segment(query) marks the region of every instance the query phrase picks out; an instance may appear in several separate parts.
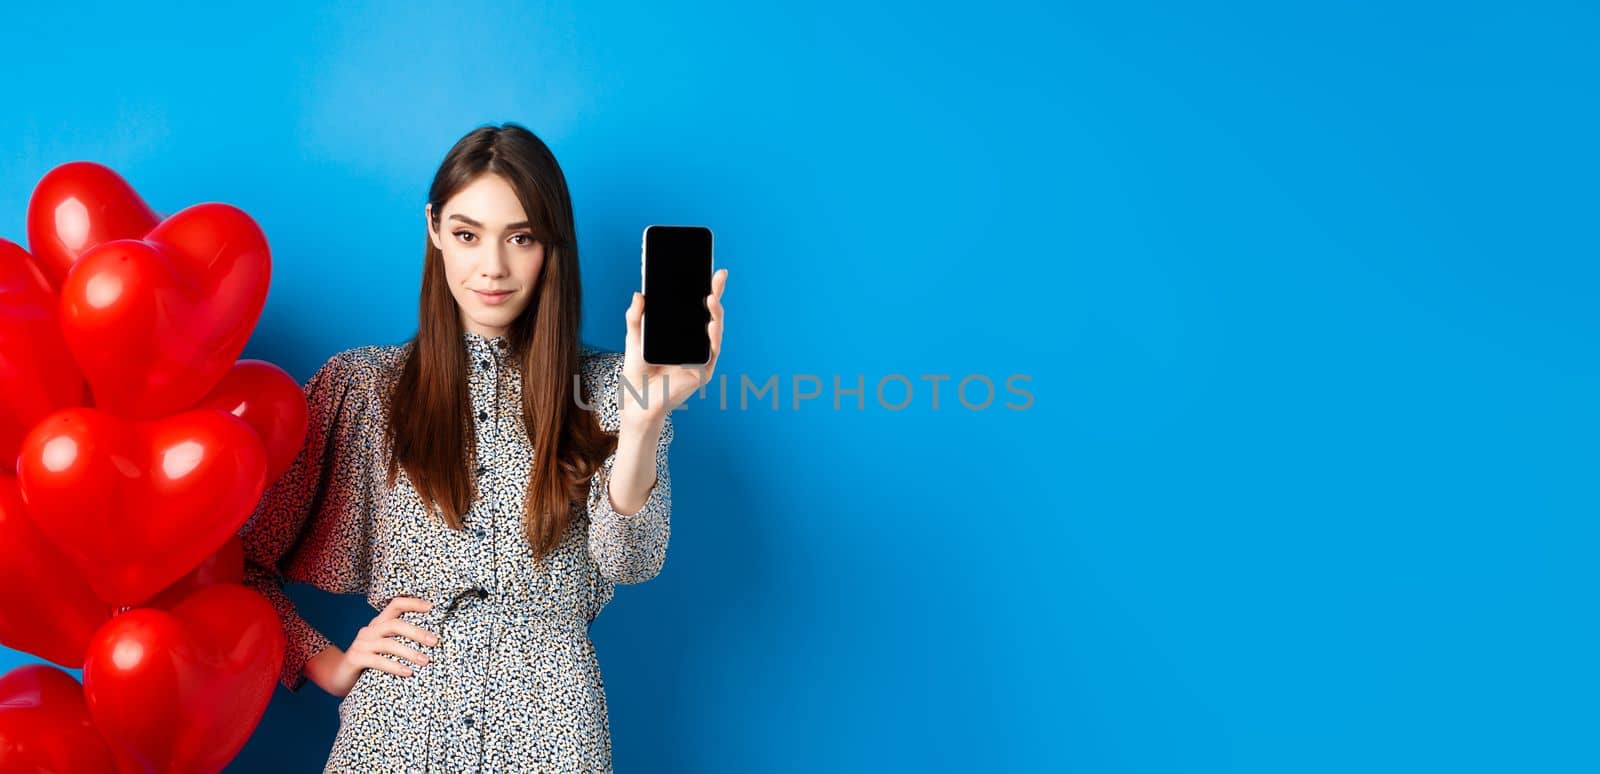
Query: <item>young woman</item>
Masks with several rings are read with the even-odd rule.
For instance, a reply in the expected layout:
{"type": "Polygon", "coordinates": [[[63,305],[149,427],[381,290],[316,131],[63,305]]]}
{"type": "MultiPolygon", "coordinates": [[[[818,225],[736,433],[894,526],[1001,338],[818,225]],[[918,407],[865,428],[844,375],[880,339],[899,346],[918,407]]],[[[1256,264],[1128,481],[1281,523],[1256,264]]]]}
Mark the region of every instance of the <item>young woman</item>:
{"type": "Polygon", "coordinates": [[[357,347],[334,355],[306,384],[311,422],[305,446],[290,470],[269,489],[242,534],[247,556],[246,581],[275,603],[289,641],[281,681],[294,692],[308,679],[343,701],[327,771],[610,771],[611,752],[605,690],[587,627],[614,595],[614,584],[648,581],[662,569],[669,537],[671,411],[710,378],[720,350],[726,270],[717,272],[708,298],[712,360],[704,367],[656,366],[643,361],[640,325],[645,299],[636,292],[626,312],[626,346],[620,355],[580,345],[581,291],[573,214],[564,177],[547,145],[517,124],[473,130],[449,151],[429,188],[418,333],[402,345],[357,347]],[[282,591],[285,579],[306,582],[333,593],[364,593],[377,614],[343,650],[308,624],[282,591]]]}

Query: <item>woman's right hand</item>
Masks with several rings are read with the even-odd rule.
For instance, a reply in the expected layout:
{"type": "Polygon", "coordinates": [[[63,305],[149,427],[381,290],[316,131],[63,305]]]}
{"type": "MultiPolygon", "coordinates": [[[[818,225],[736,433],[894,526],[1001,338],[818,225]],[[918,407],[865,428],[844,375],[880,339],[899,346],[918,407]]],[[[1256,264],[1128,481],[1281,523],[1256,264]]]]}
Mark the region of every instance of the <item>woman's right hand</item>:
{"type": "MultiPolygon", "coordinates": [[[[419,597],[401,596],[395,598],[366,626],[361,629],[348,649],[326,660],[326,679],[315,681],[331,694],[341,697],[347,695],[365,669],[372,668],[403,677],[410,677],[414,671],[407,664],[385,657],[390,655],[419,666],[428,664],[428,655],[401,643],[393,637],[403,636],[429,647],[437,645],[438,636],[400,618],[402,612],[425,612],[432,609],[432,603],[419,597]]],[[[320,653],[313,661],[321,660],[328,653],[320,653]]]]}

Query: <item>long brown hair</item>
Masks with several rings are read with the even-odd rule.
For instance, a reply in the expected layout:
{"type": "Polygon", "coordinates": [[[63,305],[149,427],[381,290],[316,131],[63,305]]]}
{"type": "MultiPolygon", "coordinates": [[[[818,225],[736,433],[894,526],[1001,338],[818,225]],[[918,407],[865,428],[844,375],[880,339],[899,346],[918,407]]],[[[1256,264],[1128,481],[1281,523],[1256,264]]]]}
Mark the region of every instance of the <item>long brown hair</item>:
{"type": "MultiPolygon", "coordinates": [[[[556,159],[545,143],[522,125],[509,124],[480,126],[460,139],[446,155],[433,180],[428,196],[435,231],[445,203],[458,191],[484,173],[501,174],[514,189],[532,226],[533,237],[544,244],[544,261],[529,305],[513,322],[506,337],[511,358],[522,375],[522,415],[534,456],[524,507],[524,526],[535,557],[543,556],[560,544],[574,502],[586,496],[588,480],[615,448],[616,438],[602,431],[595,414],[577,407],[572,391],[580,365],[581,288],[575,227],[567,185],[556,159]]],[[[448,286],[441,252],[426,235],[417,332],[389,399],[390,487],[402,467],[425,503],[431,503],[450,528],[460,530],[475,493],[475,440],[467,378],[469,368],[460,309],[448,286]]]]}

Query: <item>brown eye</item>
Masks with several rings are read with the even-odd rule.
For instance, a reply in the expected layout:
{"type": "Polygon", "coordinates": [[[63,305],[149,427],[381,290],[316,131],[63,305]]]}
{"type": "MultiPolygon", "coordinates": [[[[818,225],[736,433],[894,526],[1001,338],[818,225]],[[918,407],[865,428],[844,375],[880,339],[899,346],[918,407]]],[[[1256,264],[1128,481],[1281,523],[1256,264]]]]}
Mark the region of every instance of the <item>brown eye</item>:
{"type": "Polygon", "coordinates": [[[534,240],[530,234],[517,234],[512,237],[514,239],[525,239],[526,241],[516,243],[520,246],[529,246],[533,244],[534,240]]]}
{"type": "Polygon", "coordinates": [[[455,231],[454,234],[464,241],[469,242],[473,241],[467,237],[471,237],[475,238],[475,235],[468,231],[455,231]]]}

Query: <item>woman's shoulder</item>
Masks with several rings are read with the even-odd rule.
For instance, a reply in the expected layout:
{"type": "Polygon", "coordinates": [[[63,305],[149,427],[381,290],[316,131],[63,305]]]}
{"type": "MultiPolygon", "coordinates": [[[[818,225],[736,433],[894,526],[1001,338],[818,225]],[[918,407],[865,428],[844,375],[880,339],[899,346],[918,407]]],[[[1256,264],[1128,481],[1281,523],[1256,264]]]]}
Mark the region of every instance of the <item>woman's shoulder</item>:
{"type": "Polygon", "coordinates": [[[313,376],[308,386],[314,388],[336,388],[341,392],[354,390],[373,394],[393,383],[403,365],[410,343],[390,345],[366,345],[349,348],[338,352],[329,357],[313,376]]]}
{"type": "Polygon", "coordinates": [[[336,353],[329,358],[329,362],[347,370],[393,371],[401,366],[411,342],[401,344],[379,345],[365,345],[349,348],[336,353]]]}
{"type": "Polygon", "coordinates": [[[620,363],[624,353],[610,351],[586,344],[580,344],[579,350],[581,363],[585,368],[608,365],[616,365],[620,363]]]}
{"type": "Polygon", "coordinates": [[[580,346],[580,373],[585,387],[592,391],[613,388],[616,380],[621,371],[624,353],[610,351],[584,344],[580,346]]]}
{"type": "MultiPolygon", "coordinates": [[[[580,345],[580,357],[585,409],[596,412],[605,432],[616,433],[620,422],[619,400],[625,353],[608,351],[586,345],[580,345]]],[[[668,413],[663,433],[663,440],[670,442],[673,436],[671,412],[668,413]]],[[[628,387],[630,394],[642,394],[648,389],[647,385],[641,384],[628,387]]]]}

